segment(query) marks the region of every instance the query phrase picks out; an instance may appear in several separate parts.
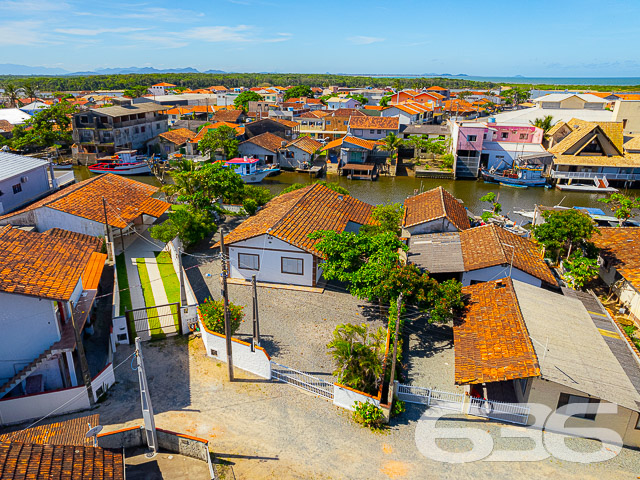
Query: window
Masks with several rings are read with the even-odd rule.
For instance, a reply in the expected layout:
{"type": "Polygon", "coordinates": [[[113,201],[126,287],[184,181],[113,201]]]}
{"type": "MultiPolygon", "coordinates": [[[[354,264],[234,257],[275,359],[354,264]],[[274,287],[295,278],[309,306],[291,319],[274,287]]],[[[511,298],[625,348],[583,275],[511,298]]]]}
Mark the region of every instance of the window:
{"type": "Polygon", "coordinates": [[[240,269],[255,270],[259,270],[260,266],[260,262],[259,255],[255,254],[238,253],[238,265],[240,269]]]}
{"type": "Polygon", "coordinates": [[[146,129],[146,127],[144,126],[139,127],[141,128],[141,133],[145,133],[146,129]]]}
{"type": "Polygon", "coordinates": [[[88,123],[88,116],[81,116],[80,119],[81,123],[88,123]]]}
{"type": "Polygon", "coordinates": [[[303,275],[303,259],[296,258],[282,257],[281,260],[281,273],[303,275]]]}
{"type": "Polygon", "coordinates": [[[519,135],[519,139],[524,140],[526,140],[528,138],[528,134],[526,133],[522,133],[519,135]]]}
{"type": "Polygon", "coordinates": [[[326,124],[327,125],[331,125],[331,121],[327,121],[326,124]]]}
{"type": "Polygon", "coordinates": [[[375,134],[375,130],[370,130],[370,134],[375,134]]]}
{"type": "Polygon", "coordinates": [[[471,142],[475,142],[477,139],[477,135],[469,135],[468,137],[468,141],[471,142]]]}
{"type": "Polygon", "coordinates": [[[501,138],[503,139],[507,139],[509,137],[509,133],[507,132],[501,132],[501,138]]]}
{"type": "Polygon", "coordinates": [[[15,185],[13,185],[13,193],[16,194],[20,193],[22,190],[21,184],[19,183],[15,185]]]}
{"type": "Polygon", "coordinates": [[[138,134],[139,133],[139,129],[136,125],[136,127],[134,127],[134,134],[138,134]]]}
{"type": "Polygon", "coordinates": [[[377,131],[377,134],[382,134],[382,132],[379,128],[377,131]]]}
{"type": "Polygon", "coordinates": [[[587,404],[587,408],[586,413],[576,413],[571,416],[592,420],[595,420],[599,403],[601,403],[599,399],[580,396],[563,393],[561,393],[559,399],[557,407],[558,409],[566,405],[575,404],[587,404]]]}
{"type": "Polygon", "coordinates": [[[156,123],[156,128],[157,130],[160,129],[161,125],[158,123],[157,125],[156,123]]]}

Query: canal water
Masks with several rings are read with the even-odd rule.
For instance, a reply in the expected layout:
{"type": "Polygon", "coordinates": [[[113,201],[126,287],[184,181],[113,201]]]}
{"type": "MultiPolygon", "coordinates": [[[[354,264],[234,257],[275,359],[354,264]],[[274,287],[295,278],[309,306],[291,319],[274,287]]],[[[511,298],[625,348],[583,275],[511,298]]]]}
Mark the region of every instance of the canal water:
{"type": "MultiPolygon", "coordinates": [[[[480,197],[492,191],[499,195],[499,201],[502,205],[504,213],[514,220],[521,222],[523,218],[512,213],[516,210],[533,210],[535,205],[555,206],[559,204],[568,207],[578,206],[585,207],[597,207],[609,213],[607,205],[597,201],[607,195],[576,192],[563,192],[554,188],[514,188],[485,183],[481,180],[452,180],[424,179],[412,177],[380,177],[378,181],[350,180],[345,177],[329,174],[324,180],[337,183],[347,189],[352,196],[371,204],[401,203],[415,192],[426,191],[440,185],[463,202],[472,213],[479,215],[489,205],[479,201],[480,197]]],[[[284,172],[277,176],[267,178],[259,185],[269,189],[273,194],[277,194],[293,183],[309,184],[316,180],[310,178],[308,174],[291,172],[284,172]]],[[[94,175],[85,167],[74,167],[77,181],[89,178],[94,175]]],[[[129,178],[157,186],[161,186],[154,176],[134,176],[129,178]]],[[[640,190],[630,190],[628,193],[634,196],[640,196],[640,190]]]]}

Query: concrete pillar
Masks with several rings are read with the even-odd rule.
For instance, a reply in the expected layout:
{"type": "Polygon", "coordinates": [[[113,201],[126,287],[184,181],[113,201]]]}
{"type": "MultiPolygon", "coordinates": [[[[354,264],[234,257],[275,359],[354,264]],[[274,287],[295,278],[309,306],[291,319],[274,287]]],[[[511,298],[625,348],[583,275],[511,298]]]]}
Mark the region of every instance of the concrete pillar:
{"type": "Polygon", "coordinates": [[[75,366],[73,358],[73,352],[69,351],[65,352],[65,353],[69,370],[69,376],[71,381],[71,385],[74,387],[78,386],[78,382],[75,370],[75,366]]]}

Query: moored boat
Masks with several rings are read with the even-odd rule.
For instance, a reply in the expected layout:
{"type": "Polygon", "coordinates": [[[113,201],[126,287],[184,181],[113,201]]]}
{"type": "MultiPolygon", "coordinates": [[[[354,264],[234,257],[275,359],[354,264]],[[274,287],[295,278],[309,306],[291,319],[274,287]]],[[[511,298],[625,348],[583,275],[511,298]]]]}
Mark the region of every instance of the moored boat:
{"type": "Polygon", "coordinates": [[[482,169],[481,174],[485,182],[498,183],[506,186],[519,187],[543,187],[547,185],[546,179],[540,175],[542,171],[541,169],[514,169],[504,170],[497,172],[493,172],[488,170],[482,169]],[[527,174],[527,172],[532,172],[534,171],[538,174],[527,174]]]}
{"type": "Polygon", "coordinates": [[[259,183],[268,176],[278,173],[281,169],[277,168],[258,168],[257,165],[260,159],[244,157],[242,158],[234,158],[224,162],[224,166],[231,168],[240,175],[244,183],[259,183]]]}
{"type": "Polygon", "coordinates": [[[556,188],[563,191],[576,191],[594,193],[614,193],[619,191],[618,189],[610,186],[607,179],[603,176],[594,178],[592,184],[579,183],[563,184],[560,183],[556,184],[556,188]]]}
{"type": "Polygon", "coordinates": [[[88,166],[89,171],[96,174],[107,173],[111,173],[121,175],[150,175],[152,172],[149,165],[143,156],[138,155],[136,150],[117,151],[115,155],[106,158],[98,159],[98,163],[88,166]]]}

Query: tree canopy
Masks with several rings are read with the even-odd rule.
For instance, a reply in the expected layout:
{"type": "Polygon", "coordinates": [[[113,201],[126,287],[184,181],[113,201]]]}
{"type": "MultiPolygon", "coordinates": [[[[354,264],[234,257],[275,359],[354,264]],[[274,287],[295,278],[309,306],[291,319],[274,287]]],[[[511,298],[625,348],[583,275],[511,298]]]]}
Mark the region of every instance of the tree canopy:
{"type": "MultiPolygon", "coordinates": [[[[313,184],[319,184],[325,186],[330,189],[338,193],[345,195],[350,195],[349,191],[343,187],[336,182],[317,181],[313,184]]],[[[291,192],[309,186],[309,184],[294,183],[289,186],[281,191],[279,195],[291,192]]]]}
{"type": "Polygon", "coordinates": [[[263,97],[257,93],[252,91],[246,91],[239,94],[234,100],[234,106],[239,109],[241,109],[246,112],[248,109],[248,103],[251,101],[262,101],[263,97]]]}
{"type": "Polygon", "coordinates": [[[21,149],[29,146],[50,147],[56,145],[72,143],[71,117],[75,111],[75,107],[66,102],[60,102],[48,108],[39,111],[26,121],[24,125],[16,126],[13,130],[13,136],[10,142],[12,147],[16,149],[21,149]]]}
{"type": "Polygon", "coordinates": [[[223,125],[215,129],[209,129],[198,143],[199,150],[204,154],[210,154],[210,159],[214,159],[216,151],[222,151],[225,158],[226,159],[237,157],[238,153],[238,143],[236,130],[226,125],[223,125]]]}
{"type": "Polygon", "coordinates": [[[244,189],[244,183],[239,175],[229,168],[227,168],[220,162],[215,163],[208,163],[188,174],[190,178],[191,191],[181,194],[178,198],[179,201],[188,203],[193,208],[200,210],[210,210],[215,208],[213,204],[218,200],[229,196],[236,197],[242,196],[244,189]]]}
{"type": "Polygon", "coordinates": [[[300,85],[293,87],[286,90],[283,96],[283,100],[287,100],[291,98],[297,98],[302,97],[313,98],[314,94],[310,87],[306,85],[300,85]]]}
{"type": "Polygon", "coordinates": [[[574,247],[586,246],[593,235],[600,233],[595,224],[589,216],[575,209],[566,209],[568,210],[552,211],[548,210],[541,213],[546,223],[538,225],[533,228],[533,235],[538,242],[544,246],[546,251],[551,253],[555,253],[557,260],[564,252],[568,257],[574,247]]]}
{"type": "Polygon", "coordinates": [[[124,96],[130,98],[137,98],[142,96],[146,94],[148,90],[148,87],[140,85],[136,85],[124,90],[123,94],[124,96]]]}
{"type": "Polygon", "coordinates": [[[149,231],[152,238],[157,239],[165,243],[172,241],[176,236],[179,237],[183,244],[187,247],[203,239],[211,232],[215,233],[217,227],[212,216],[208,211],[195,209],[188,206],[179,206],[168,213],[168,219],[161,224],[150,227],[149,231]]]}
{"type": "Polygon", "coordinates": [[[597,200],[599,201],[608,204],[614,215],[619,221],[620,226],[632,216],[634,212],[640,209],[640,197],[633,198],[621,193],[612,193],[609,197],[597,200]]]}
{"type": "Polygon", "coordinates": [[[374,235],[380,233],[391,232],[398,235],[400,231],[400,226],[405,208],[399,203],[394,204],[384,205],[376,205],[373,209],[372,216],[376,223],[375,225],[364,225],[360,231],[369,235],[374,235]]]}

